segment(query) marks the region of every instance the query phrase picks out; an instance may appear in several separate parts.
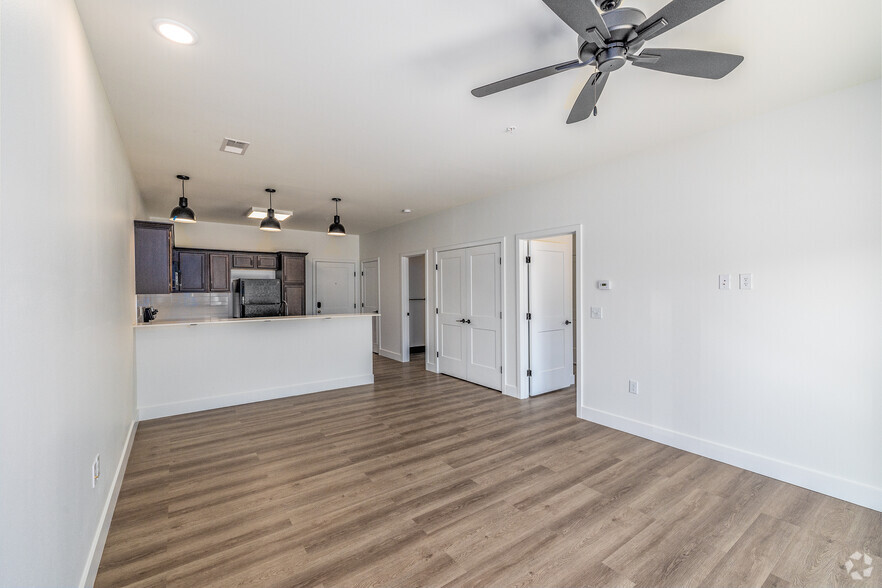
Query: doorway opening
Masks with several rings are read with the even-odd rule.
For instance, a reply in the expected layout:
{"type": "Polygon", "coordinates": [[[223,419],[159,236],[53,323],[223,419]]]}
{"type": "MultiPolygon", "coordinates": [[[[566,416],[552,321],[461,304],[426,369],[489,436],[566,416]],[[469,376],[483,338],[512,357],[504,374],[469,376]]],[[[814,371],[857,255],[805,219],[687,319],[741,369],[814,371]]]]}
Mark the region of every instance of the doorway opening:
{"type": "Polygon", "coordinates": [[[577,390],[577,405],[580,397],[578,391],[581,386],[581,367],[578,357],[582,321],[580,316],[581,276],[579,255],[581,235],[580,226],[563,228],[518,235],[518,284],[519,304],[518,339],[520,370],[520,398],[527,398],[561,390],[577,390]]]}
{"type": "Polygon", "coordinates": [[[427,308],[428,274],[427,268],[428,250],[414,253],[401,255],[401,287],[402,291],[401,336],[402,343],[401,362],[411,362],[411,357],[426,362],[425,350],[426,352],[427,321],[428,317],[427,308]]]}

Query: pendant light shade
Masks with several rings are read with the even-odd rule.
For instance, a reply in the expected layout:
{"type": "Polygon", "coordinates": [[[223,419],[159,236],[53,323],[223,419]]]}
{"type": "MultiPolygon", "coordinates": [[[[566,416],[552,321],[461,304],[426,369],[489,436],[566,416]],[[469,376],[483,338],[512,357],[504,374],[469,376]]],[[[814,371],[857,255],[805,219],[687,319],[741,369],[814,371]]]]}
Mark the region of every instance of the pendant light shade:
{"type": "Polygon", "coordinates": [[[192,209],[188,208],[188,201],[185,195],[184,183],[191,178],[188,177],[190,176],[182,175],[175,176],[181,181],[182,187],[182,195],[179,200],[179,205],[173,209],[170,215],[170,220],[175,222],[192,223],[196,223],[195,215],[192,209]]]}
{"type": "Polygon", "coordinates": [[[338,197],[332,198],[335,203],[335,214],[333,223],[329,227],[327,234],[331,236],[345,236],[346,234],[344,226],[340,222],[340,217],[338,213],[338,204],[342,199],[338,197]]]}
{"type": "Polygon", "coordinates": [[[276,190],[272,188],[268,188],[264,190],[270,195],[270,202],[266,217],[261,222],[259,228],[264,231],[277,232],[281,230],[280,222],[275,217],[275,212],[272,206],[272,194],[276,192],[276,190]]]}

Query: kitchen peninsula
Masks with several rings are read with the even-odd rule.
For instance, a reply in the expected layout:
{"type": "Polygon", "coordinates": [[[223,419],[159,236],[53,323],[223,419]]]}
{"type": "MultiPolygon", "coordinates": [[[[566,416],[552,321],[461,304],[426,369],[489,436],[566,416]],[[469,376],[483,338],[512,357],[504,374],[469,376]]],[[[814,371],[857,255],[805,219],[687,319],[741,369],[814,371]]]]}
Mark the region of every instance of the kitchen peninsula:
{"type": "Polygon", "coordinates": [[[187,321],[159,321],[135,326],[135,349],[137,405],[140,420],[144,420],[334,389],[373,383],[371,342],[373,314],[330,314],[247,319],[239,318],[187,321]]]}

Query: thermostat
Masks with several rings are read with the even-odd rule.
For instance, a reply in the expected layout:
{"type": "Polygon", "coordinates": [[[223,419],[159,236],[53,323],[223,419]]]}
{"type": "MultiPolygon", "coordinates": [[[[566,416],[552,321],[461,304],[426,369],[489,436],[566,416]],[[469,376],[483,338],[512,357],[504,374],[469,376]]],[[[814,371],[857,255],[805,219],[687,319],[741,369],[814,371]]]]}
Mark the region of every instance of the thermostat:
{"type": "Polygon", "coordinates": [[[601,280],[597,281],[597,288],[601,290],[607,290],[611,289],[611,284],[609,280],[601,280]]]}

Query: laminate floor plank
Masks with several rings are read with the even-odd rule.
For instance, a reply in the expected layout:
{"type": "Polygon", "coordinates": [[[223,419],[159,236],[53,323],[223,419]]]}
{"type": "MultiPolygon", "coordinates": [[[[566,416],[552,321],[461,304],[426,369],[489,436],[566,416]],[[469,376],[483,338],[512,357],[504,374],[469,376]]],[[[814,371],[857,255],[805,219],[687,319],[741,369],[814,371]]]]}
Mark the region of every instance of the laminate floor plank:
{"type": "Polygon", "coordinates": [[[574,387],[522,401],[460,380],[425,371],[421,354],[407,365],[375,357],[375,384],[140,422],[96,579],[96,586],[160,587],[227,586],[378,586],[624,586],[880,586],[882,572],[856,582],[844,566],[853,553],[862,552],[882,563],[882,514],[577,418],[574,387]]]}

